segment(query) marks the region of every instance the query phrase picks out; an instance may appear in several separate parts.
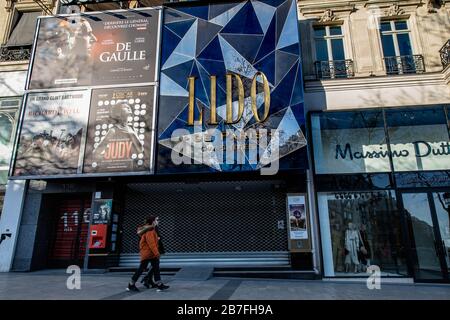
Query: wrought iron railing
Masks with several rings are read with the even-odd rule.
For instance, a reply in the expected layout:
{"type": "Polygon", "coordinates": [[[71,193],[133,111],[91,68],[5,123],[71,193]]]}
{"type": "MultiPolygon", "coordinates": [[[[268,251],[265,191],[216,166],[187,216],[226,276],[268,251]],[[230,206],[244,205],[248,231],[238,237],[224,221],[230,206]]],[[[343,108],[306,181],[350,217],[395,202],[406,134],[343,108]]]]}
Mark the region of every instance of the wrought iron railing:
{"type": "Polygon", "coordinates": [[[328,79],[345,78],[354,77],[354,72],[353,61],[349,59],[347,60],[343,60],[321,61],[316,61],[315,63],[316,79],[328,79]]]}
{"type": "Polygon", "coordinates": [[[449,64],[450,66],[450,39],[449,39],[440,50],[441,63],[442,63],[444,70],[449,64]]]}
{"type": "Polygon", "coordinates": [[[8,46],[0,46],[0,62],[6,62],[19,61],[28,60],[30,59],[31,51],[31,45],[27,46],[16,46],[12,47],[8,46]]]}
{"type": "Polygon", "coordinates": [[[390,75],[399,74],[410,74],[421,73],[425,72],[424,60],[422,55],[408,55],[406,56],[398,56],[384,57],[385,64],[386,70],[386,74],[390,75]]]}

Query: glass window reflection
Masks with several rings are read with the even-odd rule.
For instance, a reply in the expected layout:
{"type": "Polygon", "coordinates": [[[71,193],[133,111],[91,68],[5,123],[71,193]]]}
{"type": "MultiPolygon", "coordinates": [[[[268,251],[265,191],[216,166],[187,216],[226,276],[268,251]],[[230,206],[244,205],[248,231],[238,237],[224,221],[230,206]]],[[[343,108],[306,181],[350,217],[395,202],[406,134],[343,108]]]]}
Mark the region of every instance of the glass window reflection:
{"type": "Polygon", "coordinates": [[[390,167],[382,111],[380,110],[356,112],[332,112],[312,115],[311,121],[313,145],[316,173],[320,174],[335,173],[356,173],[379,172],[390,172],[390,167]]]}
{"type": "Polygon", "coordinates": [[[436,170],[445,170],[449,169],[450,157],[450,141],[448,133],[448,129],[443,108],[439,107],[429,108],[414,108],[391,110],[386,110],[386,118],[393,163],[395,171],[413,171],[436,170]]]}
{"type": "Polygon", "coordinates": [[[353,192],[320,193],[318,197],[319,211],[325,273],[326,276],[367,276],[366,271],[368,265],[376,265],[380,267],[382,276],[403,276],[407,275],[405,252],[401,235],[401,227],[399,211],[397,207],[397,202],[394,192],[389,190],[372,192],[368,191],[353,192]]]}

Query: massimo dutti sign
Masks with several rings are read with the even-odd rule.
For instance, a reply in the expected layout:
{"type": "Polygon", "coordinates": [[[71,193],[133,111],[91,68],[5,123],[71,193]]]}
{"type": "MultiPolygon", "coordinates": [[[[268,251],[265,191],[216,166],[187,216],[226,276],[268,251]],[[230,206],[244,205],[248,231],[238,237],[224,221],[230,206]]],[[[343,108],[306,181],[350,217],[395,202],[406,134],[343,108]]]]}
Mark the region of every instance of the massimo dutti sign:
{"type": "Polygon", "coordinates": [[[389,160],[392,159],[395,171],[450,170],[450,143],[448,139],[447,129],[445,125],[426,125],[422,126],[401,127],[389,128],[390,150],[387,145],[383,128],[369,128],[325,130],[313,134],[314,149],[316,172],[320,174],[386,172],[391,171],[389,160]]]}

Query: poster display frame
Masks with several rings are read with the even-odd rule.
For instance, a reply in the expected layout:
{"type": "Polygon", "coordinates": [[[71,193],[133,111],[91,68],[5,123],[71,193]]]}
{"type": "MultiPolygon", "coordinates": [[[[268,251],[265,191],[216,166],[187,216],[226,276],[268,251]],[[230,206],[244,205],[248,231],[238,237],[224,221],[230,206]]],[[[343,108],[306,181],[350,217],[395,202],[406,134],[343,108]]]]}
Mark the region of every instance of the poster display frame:
{"type": "MultiPolygon", "coordinates": [[[[156,41],[155,68],[155,81],[151,82],[144,82],[100,85],[61,87],[57,88],[35,89],[30,89],[31,73],[34,64],[34,60],[41,19],[45,19],[58,17],[85,16],[89,16],[95,14],[112,14],[130,11],[129,9],[124,9],[100,11],[95,11],[87,13],[67,14],[59,14],[56,16],[39,16],[37,20],[30,60],[28,67],[27,75],[23,97],[20,108],[19,117],[17,123],[16,132],[8,174],[8,179],[15,180],[63,179],[68,178],[95,177],[128,176],[143,176],[155,174],[156,158],[156,142],[157,137],[156,132],[157,118],[159,111],[158,98],[159,92],[160,70],[161,44],[163,21],[163,6],[155,6],[150,9],[158,11],[158,25],[156,41]],[[78,163],[78,168],[77,173],[71,174],[31,175],[13,175],[18,153],[20,139],[22,132],[24,118],[29,94],[78,91],[87,91],[89,95],[89,106],[88,117],[91,111],[92,91],[98,89],[116,89],[132,88],[135,87],[153,87],[153,119],[151,119],[152,128],[150,128],[151,133],[149,165],[149,170],[137,172],[115,172],[93,173],[83,173],[84,160],[87,138],[87,131],[84,135],[80,151],[80,156],[81,160],[78,163]]],[[[133,11],[148,11],[149,7],[133,9],[133,11]]],[[[87,129],[89,125],[89,118],[86,125],[87,129]]]]}
{"type": "Polygon", "coordinates": [[[310,210],[308,202],[308,195],[305,193],[286,193],[286,212],[287,230],[288,246],[289,252],[294,253],[306,253],[312,251],[312,236],[311,227],[310,210]],[[304,203],[305,211],[305,216],[306,232],[307,238],[296,238],[292,237],[291,223],[290,219],[290,215],[291,217],[289,205],[290,205],[289,199],[297,197],[302,198],[302,203],[304,203]]]}
{"type": "MultiPolygon", "coordinates": [[[[106,172],[86,173],[85,170],[86,152],[86,148],[83,153],[83,158],[81,161],[81,172],[83,176],[94,175],[94,176],[105,175],[109,176],[122,175],[141,175],[154,174],[155,170],[155,165],[156,161],[154,153],[156,134],[155,135],[156,127],[156,119],[158,111],[157,105],[158,101],[157,97],[158,93],[158,85],[133,85],[131,86],[110,87],[94,88],[91,89],[91,108],[89,113],[89,117],[91,116],[92,108],[92,102],[94,98],[94,91],[105,89],[117,89],[118,91],[122,91],[125,89],[130,89],[134,88],[139,89],[147,88],[153,90],[153,97],[149,96],[149,101],[152,101],[153,105],[153,115],[151,119],[151,126],[149,130],[150,139],[149,156],[148,160],[149,162],[149,170],[135,171],[130,171],[116,172],[112,171],[106,172]]],[[[88,143],[88,136],[91,124],[89,119],[88,121],[86,135],[86,143],[88,143]]]]}
{"type": "MultiPolygon", "coordinates": [[[[14,145],[13,156],[11,160],[8,180],[9,179],[13,180],[44,179],[79,178],[82,177],[100,177],[123,176],[129,176],[152,175],[155,173],[155,141],[156,137],[155,132],[155,128],[151,129],[151,133],[150,162],[150,170],[137,172],[115,172],[93,173],[83,173],[84,159],[85,150],[87,139],[87,132],[84,136],[80,150],[80,155],[83,155],[78,163],[79,172],[75,174],[64,174],[42,175],[13,175],[18,153],[18,145],[22,131],[23,125],[23,119],[26,107],[26,102],[29,94],[36,93],[66,92],[75,91],[87,91],[91,101],[92,97],[92,91],[96,89],[131,88],[145,86],[153,86],[154,88],[153,98],[154,108],[154,115],[152,121],[152,125],[155,126],[156,118],[156,114],[158,113],[157,96],[159,89],[159,85],[148,85],[134,84],[118,87],[116,86],[84,88],[70,88],[70,90],[33,91],[25,93],[21,111],[18,130],[15,138],[14,145]]],[[[87,128],[89,125],[89,119],[86,124],[87,128]]]]}
{"type": "Polygon", "coordinates": [[[38,16],[37,19],[36,26],[31,53],[30,62],[28,65],[26,82],[25,85],[25,92],[39,92],[71,90],[73,88],[87,89],[88,88],[110,88],[126,86],[143,85],[155,85],[159,84],[160,78],[160,68],[161,46],[164,6],[156,6],[154,7],[135,8],[131,11],[145,11],[151,9],[158,10],[158,27],[156,41],[155,69],[155,81],[151,82],[138,82],[130,84],[123,83],[121,84],[87,85],[71,86],[52,88],[42,88],[30,89],[31,77],[35,59],[35,54],[37,47],[37,43],[41,21],[43,19],[59,18],[73,17],[71,16],[88,17],[97,14],[113,14],[130,11],[130,9],[123,9],[99,11],[94,11],[86,13],[66,14],[58,14],[54,16],[38,16]]]}

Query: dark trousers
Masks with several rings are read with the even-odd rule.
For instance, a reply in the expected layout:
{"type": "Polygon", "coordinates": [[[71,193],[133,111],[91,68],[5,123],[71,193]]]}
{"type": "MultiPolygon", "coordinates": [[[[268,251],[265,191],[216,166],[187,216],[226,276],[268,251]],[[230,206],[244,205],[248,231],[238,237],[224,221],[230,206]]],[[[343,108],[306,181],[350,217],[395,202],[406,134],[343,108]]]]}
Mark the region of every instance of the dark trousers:
{"type": "Polygon", "coordinates": [[[152,278],[153,278],[155,282],[159,282],[161,280],[159,262],[159,258],[153,258],[155,259],[150,259],[142,260],[137,270],[134,274],[132,278],[133,282],[137,282],[139,278],[147,267],[150,262],[151,265],[151,269],[145,277],[144,279],[150,281],[151,283],[152,278]]]}

